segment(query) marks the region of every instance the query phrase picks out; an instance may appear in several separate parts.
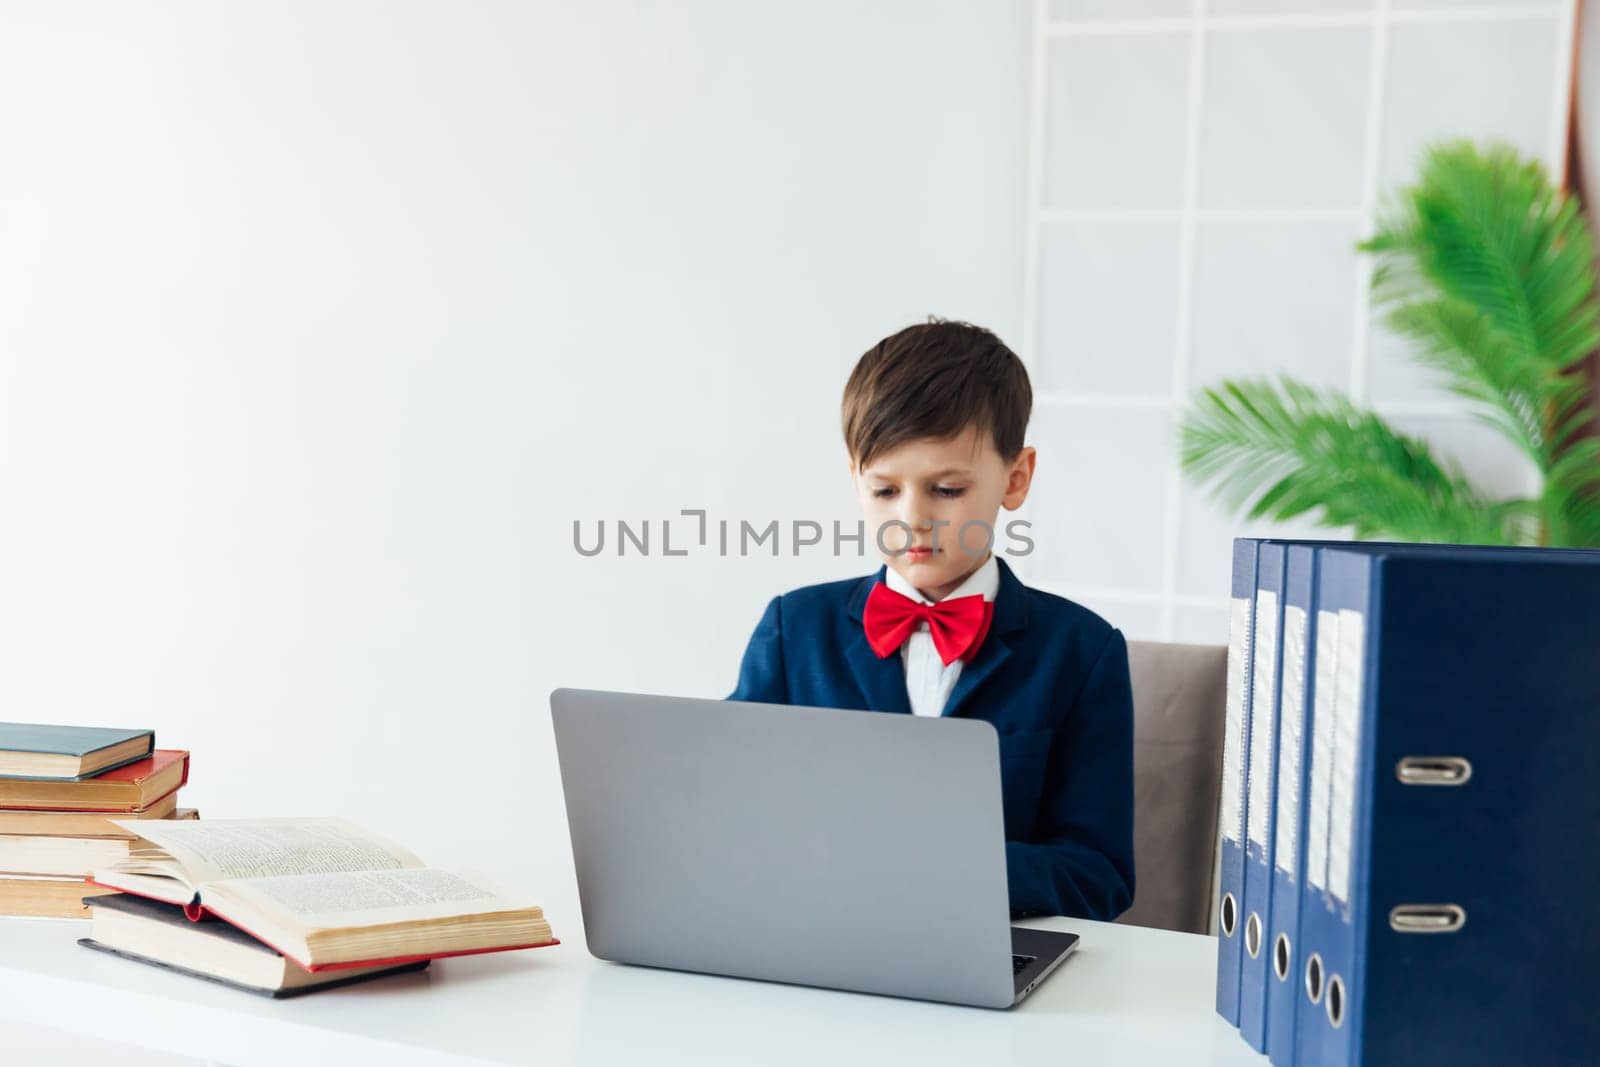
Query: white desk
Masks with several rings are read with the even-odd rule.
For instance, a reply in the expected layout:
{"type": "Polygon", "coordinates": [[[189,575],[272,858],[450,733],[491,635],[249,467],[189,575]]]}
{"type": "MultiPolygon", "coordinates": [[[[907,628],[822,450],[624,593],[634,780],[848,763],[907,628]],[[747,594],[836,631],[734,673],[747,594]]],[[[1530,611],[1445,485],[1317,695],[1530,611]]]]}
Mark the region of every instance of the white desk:
{"type": "Polygon", "coordinates": [[[589,957],[578,929],[557,948],[436,962],[429,971],[282,1001],[269,1000],[86,950],[73,943],[88,931],[86,921],[0,919],[0,1021],[9,1018],[240,1067],[321,1064],[451,1065],[516,1064],[779,1064],[890,1063],[963,1065],[1072,1063],[1265,1065],[1213,1011],[1215,948],[1210,938],[1074,920],[1042,920],[1029,924],[1071,930],[1082,935],[1082,947],[1018,1008],[1004,1012],[608,964],[589,957]]]}

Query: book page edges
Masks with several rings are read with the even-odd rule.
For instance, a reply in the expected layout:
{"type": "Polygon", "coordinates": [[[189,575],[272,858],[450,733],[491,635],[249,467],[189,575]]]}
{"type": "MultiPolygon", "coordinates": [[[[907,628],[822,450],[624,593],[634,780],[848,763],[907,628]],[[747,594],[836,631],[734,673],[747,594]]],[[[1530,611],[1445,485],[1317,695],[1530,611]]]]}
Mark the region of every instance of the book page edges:
{"type": "Polygon", "coordinates": [[[384,869],[374,858],[379,855],[401,867],[419,869],[427,866],[420,858],[390,839],[341,818],[320,817],[312,818],[278,818],[189,821],[169,820],[113,820],[117,826],[135,835],[174,861],[197,887],[204,883],[288,875],[299,872],[281,871],[276,875],[269,872],[228,873],[239,868],[227,859],[245,849],[273,858],[286,848],[292,856],[295,848],[315,847],[329,853],[346,853],[341,863],[305,873],[352,872],[384,869]],[[302,834],[306,840],[284,842],[283,835],[302,834]],[[208,851],[217,859],[207,859],[208,851]]]}
{"type": "Polygon", "coordinates": [[[558,946],[562,943],[555,937],[539,942],[458,950],[351,961],[311,964],[270,941],[245,925],[196,900],[188,904],[97,881],[92,877],[85,880],[87,884],[181,906],[186,916],[193,921],[198,921],[208,914],[235,927],[269,947],[300,968],[311,973],[342,970],[371,966],[408,964],[429,960],[558,946]]]}

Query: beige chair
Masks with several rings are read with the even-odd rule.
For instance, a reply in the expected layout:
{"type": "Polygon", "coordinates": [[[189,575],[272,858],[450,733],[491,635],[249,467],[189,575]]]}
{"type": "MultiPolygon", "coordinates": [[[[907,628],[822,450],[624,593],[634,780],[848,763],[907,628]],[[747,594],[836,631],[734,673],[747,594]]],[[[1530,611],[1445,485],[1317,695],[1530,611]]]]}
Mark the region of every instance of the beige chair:
{"type": "Polygon", "coordinates": [[[1118,921],[1126,924],[1200,933],[1213,932],[1225,694],[1227,649],[1222,646],[1129,642],[1129,660],[1134,706],[1136,901],[1118,921]]]}

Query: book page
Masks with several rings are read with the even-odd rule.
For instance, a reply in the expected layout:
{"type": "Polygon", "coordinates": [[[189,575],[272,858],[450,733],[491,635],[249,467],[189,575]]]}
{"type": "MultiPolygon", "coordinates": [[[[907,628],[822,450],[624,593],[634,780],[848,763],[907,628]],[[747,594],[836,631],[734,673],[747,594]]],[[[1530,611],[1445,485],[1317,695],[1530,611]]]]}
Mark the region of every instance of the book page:
{"type": "Polygon", "coordinates": [[[1314,669],[1310,783],[1307,804],[1308,814],[1306,883],[1319,890],[1327,887],[1327,862],[1334,739],[1334,721],[1339,643],[1339,613],[1320,609],[1317,614],[1315,665],[1314,669]]]}
{"type": "Polygon", "coordinates": [[[535,900],[506,892],[484,879],[431,868],[293,875],[231,881],[216,890],[231,899],[245,902],[295,930],[338,929],[540,907],[535,900]]]}
{"type": "Polygon", "coordinates": [[[424,867],[422,861],[401,847],[346,820],[335,818],[265,819],[178,821],[116,820],[117,825],[138,835],[156,849],[135,849],[130,863],[149,859],[159,850],[182,866],[191,884],[264,876],[424,867]]]}
{"type": "Polygon", "coordinates": [[[1328,889],[1341,904],[1351,903],[1351,875],[1355,845],[1360,747],[1362,743],[1363,698],[1362,690],[1366,669],[1364,616],[1358,611],[1342,608],[1339,613],[1339,644],[1336,687],[1328,853],[1328,889]]]}
{"type": "Polygon", "coordinates": [[[1273,590],[1258,590],[1256,599],[1255,636],[1252,671],[1253,693],[1251,704],[1247,778],[1248,790],[1246,799],[1248,836],[1247,845],[1254,845],[1263,856],[1266,850],[1271,811],[1270,803],[1271,769],[1278,715],[1278,644],[1280,619],[1277,595],[1273,590]]]}
{"type": "Polygon", "coordinates": [[[1278,764],[1276,827],[1274,848],[1275,866],[1294,880],[1298,879],[1298,830],[1304,739],[1304,704],[1308,640],[1308,614],[1304,608],[1287,604],[1284,611],[1278,764]]]}
{"type": "Polygon", "coordinates": [[[1233,598],[1230,603],[1229,647],[1227,665],[1223,775],[1220,821],[1223,838],[1236,844],[1242,843],[1244,828],[1244,809],[1242,752],[1246,727],[1249,667],[1253,655],[1252,636],[1254,601],[1250,598],[1233,598]]]}

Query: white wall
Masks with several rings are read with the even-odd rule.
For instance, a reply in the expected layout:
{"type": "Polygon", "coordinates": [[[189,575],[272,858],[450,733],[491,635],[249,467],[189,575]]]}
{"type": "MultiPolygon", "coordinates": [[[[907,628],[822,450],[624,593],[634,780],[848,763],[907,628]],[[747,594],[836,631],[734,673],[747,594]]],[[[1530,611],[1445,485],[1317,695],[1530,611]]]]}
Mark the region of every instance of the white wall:
{"type": "Polygon", "coordinates": [[[1234,534],[1342,536],[1304,521],[1283,525],[1228,518],[1176,471],[1176,422],[1192,391],[1225,378],[1288,373],[1313,384],[1343,389],[1435,446],[1500,495],[1522,495],[1537,485],[1531,465],[1411,363],[1402,344],[1372,322],[1367,295],[1370,265],[1352,251],[1388,191],[1414,178],[1421,145],[1440,136],[1505,139],[1561,175],[1569,102],[1574,3],[1569,0],[1038,0],[1026,354],[1040,395],[1032,435],[1042,444],[1031,582],[1083,600],[1136,637],[1225,643],[1229,544],[1234,534]]]}
{"type": "Polygon", "coordinates": [[[196,755],[188,799],[210,816],[339,812],[392,832],[436,862],[483,867],[546,892],[558,930],[578,933],[545,695],[558,684],[724,695],[762,603],[777,590],[870,570],[869,559],[662,555],[584,557],[571,548],[571,521],[662,519],[694,506],[731,521],[853,520],[836,409],[846,371],[875,339],[931,312],[986,322],[1026,354],[1040,395],[1032,437],[1042,449],[1029,580],[1082,598],[1137,637],[1219,640],[1227,538],[1239,529],[1174,478],[1169,431],[1189,388],[1227,374],[1280,368],[1350,389],[1441,440],[1508,492],[1528,477],[1368,328],[1364,269],[1347,247],[1427,136],[1500,134],[1556,163],[1564,126],[1571,3],[1227,2],[828,0],[789,10],[727,0],[674,3],[0,3],[0,715],[15,720],[147,724],[196,755]]]}
{"type": "MultiPolygon", "coordinates": [[[[1595,207],[1600,203],[1600,61],[1600,11],[1591,3],[1580,7],[1576,26],[1575,71],[1573,126],[1582,196],[1589,216],[1591,229],[1600,235],[1600,220],[1595,207]]],[[[1596,407],[1600,410],[1600,398],[1596,398],[1596,407]]]]}
{"type": "Polygon", "coordinates": [[[853,517],[836,409],[847,368],[878,337],[930,313],[971,318],[1014,340],[1021,333],[1030,16],[1026,3],[826,0],[784,8],[725,0],[667,4],[299,2],[0,4],[0,706],[6,719],[155,726],[162,744],[194,750],[189,800],[210,817],[339,812],[395,834],[433,862],[484,868],[546,892],[558,934],[579,937],[546,694],[562,684],[725,696],[762,605],[776,591],[872,569],[869,560],[581,557],[571,548],[571,520],[660,518],[697,505],[734,520],[853,517]]]}

